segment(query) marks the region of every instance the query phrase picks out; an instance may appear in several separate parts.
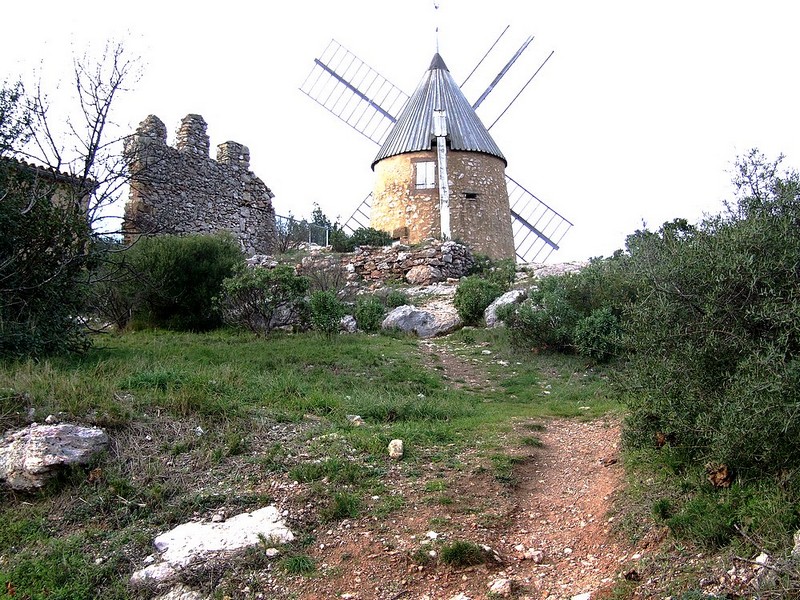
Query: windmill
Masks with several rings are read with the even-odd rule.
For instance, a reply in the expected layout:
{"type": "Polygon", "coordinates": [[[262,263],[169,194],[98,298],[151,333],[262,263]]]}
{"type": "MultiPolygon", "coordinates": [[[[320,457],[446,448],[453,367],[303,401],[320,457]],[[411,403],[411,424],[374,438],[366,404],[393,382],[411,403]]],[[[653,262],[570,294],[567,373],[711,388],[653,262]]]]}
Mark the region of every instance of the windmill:
{"type": "Polygon", "coordinates": [[[433,234],[438,237],[456,237],[470,242],[476,250],[497,258],[515,257],[522,262],[545,262],[573,224],[504,172],[506,161],[489,132],[550,58],[552,51],[487,130],[475,112],[528,47],[533,38],[529,36],[474,103],[468,101],[461,90],[507,31],[507,27],[461,85],[456,84],[438,51],[415,92],[410,96],[333,39],[314,63],[300,90],[359,133],[381,147],[372,165],[376,175],[376,189],[362,201],[343,226],[349,230],[371,226],[390,232],[397,239],[413,242],[433,234]],[[406,178],[402,184],[388,180],[389,175],[406,178]],[[481,169],[477,177],[468,176],[477,168],[481,169]]]}

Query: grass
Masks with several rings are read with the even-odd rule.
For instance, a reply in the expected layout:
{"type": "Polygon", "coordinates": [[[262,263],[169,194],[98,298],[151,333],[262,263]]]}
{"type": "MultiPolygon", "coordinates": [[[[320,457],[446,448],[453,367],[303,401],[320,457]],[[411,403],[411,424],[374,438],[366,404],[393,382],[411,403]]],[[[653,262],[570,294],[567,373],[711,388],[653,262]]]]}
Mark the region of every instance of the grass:
{"type": "MultiPolygon", "coordinates": [[[[149,553],[154,535],[198,515],[207,517],[222,506],[240,513],[272,501],[262,491],[275,473],[285,473],[305,487],[322,520],[335,521],[369,513],[380,518],[404,508],[405,498],[388,494],[382,479],[387,469],[386,446],[392,438],[404,439],[406,451],[402,466],[411,475],[422,463],[457,464],[460,452],[504,433],[512,419],[533,420],[578,410],[570,407],[593,403],[592,415],[613,404],[607,398],[600,400],[601,377],[594,381],[577,375],[578,363],[533,357],[512,357],[501,335],[471,329],[475,343],[464,351],[476,351],[496,383],[496,392],[453,388],[439,369],[425,367],[416,340],[403,336],[344,336],[328,343],[313,335],[274,335],[266,339],[228,331],[200,334],[148,331],[102,336],[85,356],[0,364],[0,428],[5,431],[54,414],[64,421],[99,425],[108,429],[112,442],[107,453],[91,465],[100,475],[90,481],[85,470],[77,469],[40,494],[27,497],[0,491],[0,589],[15,589],[15,597],[127,597],[127,579],[149,553]],[[538,393],[545,379],[567,408],[538,393]],[[366,425],[355,428],[345,419],[348,414],[360,414],[366,425]],[[502,360],[519,362],[511,371],[491,361],[502,360]],[[491,356],[480,354],[481,344],[492,344],[491,356]],[[535,393],[523,388],[533,380],[535,393]]],[[[308,556],[296,555],[280,560],[288,573],[311,573],[315,565],[308,556]]],[[[499,452],[493,462],[498,478],[512,484],[515,459],[499,452]]],[[[427,482],[425,489],[437,503],[452,503],[445,480],[427,482]]],[[[534,446],[534,434],[521,443],[534,446]]]]}
{"type": "Polygon", "coordinates": [[[472,542],[458,540],[442,546],[439,554],[441,561],[445,564],[458,567],[465,567],[485,563],[485,558],[484,551],[476,544],[472,542]]]}

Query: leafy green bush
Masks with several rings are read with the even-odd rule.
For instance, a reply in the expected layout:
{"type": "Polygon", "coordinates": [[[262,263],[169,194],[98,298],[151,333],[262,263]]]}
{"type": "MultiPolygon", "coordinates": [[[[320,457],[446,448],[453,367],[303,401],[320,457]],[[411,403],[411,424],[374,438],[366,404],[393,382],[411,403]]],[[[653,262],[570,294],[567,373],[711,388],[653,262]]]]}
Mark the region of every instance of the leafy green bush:
{"type": "Polygon", "coordinates": [[[581,316],[570,301],[569,295],[571,278],[567,275],[546,277],[539,281],[537,287],[529,290],[527,299],[520,304],[503,306],[498,312],[498,317],[507,325],[512,343],[519,348],[551,349],[565,351],[571,351],[573,344],[573,332],[581,316]]]}
{"type": "Polygon", "coordinates": [[[658,436],[687,453],[694,461],[720,463],[744,477],[761,477],[770,473],[790,472],[800,466],[800,422],[796,410],[800,402],[800,288],[798,281],[800,242],[796,227],[800,219],[800,176],[794,171],[778,176],[778,163],[769,163],[755,151],[737,163],[739,199],[723,215],[707,218],[694,227],[680,220],[665,224],[657,232],[641,231],[628,238],[629,267],[634,276],[646,283],[626,318],[627,343],[632,351],[628,378],[630,415],[625,428],[625,442],[634,445],[648,445],[658,436]]]}
{"type": "Polygon", "coordinates": [[[386,306],[391,309],[410,304],[410,297],[405,291],[397,289],[390,290],[385,299],[386,306]]]}
{"type": "Polygon", "coordinates": [[[329,241],[334,251],[339,252],[352,252],[358,246],[376,246],[380,247],[389,245],[393,241],[389,233],[369,227],[356,229],[349,237],[340,227],[334,227],[330,233],[329,241]]]}
{"type": "Polygon", "coordinates": [[[212,235],[190,235],[184,236],[166,235],[142,238],[128,250],[126,258],[137,276],[128,289],[135,298],[134,319],[145,326],[163,327],[168,329],[204,331],[220,326],[223,320],[212,299],[221,292],[223,280],[233,275],[236,269],[244,264],[244,258],[234,237],[226,232],[212,235]]]}
{"type": "Polygon", "coordinates": [[[609,307],[597,308],[587,317],[578,322],[574,331],[574,338],[575,346],[579,354],[589,357],[599,362],[606,362],[619,353],[620,343],[622,330],[618,319],[609,307]]]}
{"type": "Polygon", "coordinates": [[[304,301],[309,285],[307,278],[296,276],[292,267],[282,265],[273,269],[240,267],[235,276],[223,280],[221,293],[216,301],[225,323],[244,328],[255,333],[269,333],[274,327],[296,324],[302,327],[306,318],[306,309],[304,301]]]}
{"type": "Polygon", "coordinates": [[[500,286],[504,291],[508,291],[515,280],[516,276],[516,262],[512,259],[502,259],[496,260],[480,254],[477,254],[472,256],[474,261],[469,271],[468,275],[476,275],[500,286]]]}
{"type": "Polygon", "coordinates": [[[360,330],[367,332],[375,332],[380,328],[385,312],[385,308],[379,299],[373,296],[363,296],[358,298],[355,309],[355,319],[360,330]]]}
{"type": "Polygon", "coordinates": [[[93,254],[93,245],[89,225],[75,194],[70,189],[61,201],[54,200],[55,184],[39,177],[35,171],[17,168],[18,163],[0,158],[0,357],[38,356],[55,353],[85,350],[89,344],[80,317],[85,309],[86,289],[84,284],[86,268],[93,254]]]}
{"type": "Polygon", "coordinates": [[[494,283],[476,275],[463,278],[459,283],[453,301],[455,307],[465,324],[476,324],[482,320],[485,309],[498,297],[504,292],[501,285],[494,283]]]}
{"type": "Polygon", "coordinates": [[[311,296],[310,302],[311,320],[313,327],[331,337],[339,331],[341,319],[345,314],[345,309],[344,305],[332,291],[316,291],[311,296]]]}

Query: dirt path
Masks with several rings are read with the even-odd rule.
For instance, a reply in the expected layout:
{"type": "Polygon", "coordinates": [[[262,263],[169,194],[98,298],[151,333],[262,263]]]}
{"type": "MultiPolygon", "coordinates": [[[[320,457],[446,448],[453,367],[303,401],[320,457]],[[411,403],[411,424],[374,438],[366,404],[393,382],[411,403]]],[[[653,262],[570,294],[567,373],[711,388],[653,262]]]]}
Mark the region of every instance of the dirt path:
{"type": "MultiPolygon", "coordinates": [[[[309,553],[323,572],[318,577],[296,577],[281,597],[317,599],[344,598],[355,599],[472,600],[501,597],[490,593],[492,583],[507,579],[513,592],[507,597],[543,600],[605,598],[620,574],[631,570],[635,550],[624,547],[610,536],[612,495],[622,485],[622,469],[618,463],[619,423],[611,419],[588,422],[561,419],[538,421],[545,429],[532,432],[532,422],[517,422],[508,438],[539,437],[542,446],[516,444],[507,451],[513,457],[516,486],[505,485],[495,477],[485,454],[476,448],[447,463],[435,460],[422,465],[412,477],[397,465],[386,474],[387,490],[372,499],[377,504],[389,496],[403,499],[403,507],[382,518],[372,516],[321,527],[313,532],[315,544],[309,553]],[[440,558],[441,547],[456,541],[468,541],[487,546],[496,559],[476,566],[458,567],[443,564],[440,558]]],[[[480,365],[449,352],[444,344],[423,342],[420,349],[432,356],[452,384],[477,388],[491,385],[480,365]]]]}

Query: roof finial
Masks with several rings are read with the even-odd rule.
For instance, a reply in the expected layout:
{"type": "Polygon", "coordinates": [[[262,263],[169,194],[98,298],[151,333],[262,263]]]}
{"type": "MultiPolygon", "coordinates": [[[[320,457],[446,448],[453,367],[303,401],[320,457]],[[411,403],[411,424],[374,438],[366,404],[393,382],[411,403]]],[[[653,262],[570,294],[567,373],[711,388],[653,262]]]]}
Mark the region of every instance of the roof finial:
{"type": "Polygon", "coordinates": [[[433,5],[434,3],[435,15],[434,19],[435,23],[435,41],[436,53],[439,54],[439,33],[438,16],[439,2],[436,0],[434,0],[433,5]]]}

